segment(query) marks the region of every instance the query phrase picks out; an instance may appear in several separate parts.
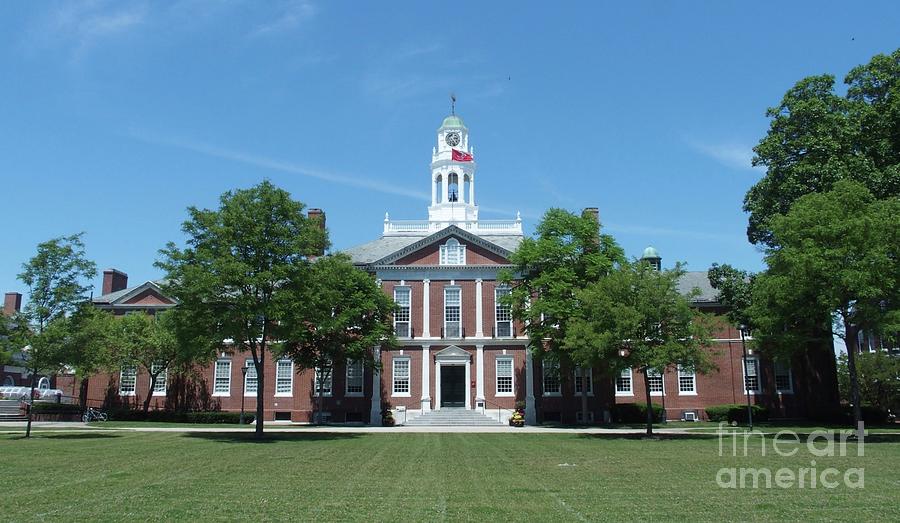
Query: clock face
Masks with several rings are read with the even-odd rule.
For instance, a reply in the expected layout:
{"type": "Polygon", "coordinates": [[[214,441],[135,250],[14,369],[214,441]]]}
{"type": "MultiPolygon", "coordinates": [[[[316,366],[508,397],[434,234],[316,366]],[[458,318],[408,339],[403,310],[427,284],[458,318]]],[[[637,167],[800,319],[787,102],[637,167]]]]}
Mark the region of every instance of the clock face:
{"type": "Polygon", "coordinates": [[[460,141],[460,134],[457,132],[451,132],[446,134],[445,140],[448,145],[452,147],[459,145],[460,141]]]}

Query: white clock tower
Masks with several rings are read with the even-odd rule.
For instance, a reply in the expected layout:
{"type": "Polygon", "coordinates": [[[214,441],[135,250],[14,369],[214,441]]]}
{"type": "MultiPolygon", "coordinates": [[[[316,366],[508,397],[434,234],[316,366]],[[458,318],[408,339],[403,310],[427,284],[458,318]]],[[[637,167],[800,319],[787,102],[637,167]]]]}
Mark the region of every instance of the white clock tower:
{"type": "Polygon", "coordinates": [[[464,161],[454,160],[454,149],[459,157],[473,158],[473,150],[469,142],[468,130],[460,117],[452,114],[443,120],[441,127],[437,131],[437,145],[433,150],[431,166],[431,204],[429,208],[429,222],[478,222],[478,208],[475,202],[475,175],[476,165],[474,160],[464,161]]]}

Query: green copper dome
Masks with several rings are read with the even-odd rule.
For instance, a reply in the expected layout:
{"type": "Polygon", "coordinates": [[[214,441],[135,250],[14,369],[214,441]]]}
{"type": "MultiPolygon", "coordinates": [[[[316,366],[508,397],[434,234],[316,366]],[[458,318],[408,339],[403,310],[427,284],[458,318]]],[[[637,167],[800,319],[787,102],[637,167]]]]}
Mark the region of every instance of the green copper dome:
{"type": "Polygon", "coordinates": [[[643,252],[642,259],[661,258],[657,250],[653,246],[648,246],[643,252]]]}
{"type": "Polygon", "coordinates": [[[442,127],[453,127],[464,128],[465,125],[462,119],[458,116],[454,115],[450,115],[443,120],[442,127]]]}

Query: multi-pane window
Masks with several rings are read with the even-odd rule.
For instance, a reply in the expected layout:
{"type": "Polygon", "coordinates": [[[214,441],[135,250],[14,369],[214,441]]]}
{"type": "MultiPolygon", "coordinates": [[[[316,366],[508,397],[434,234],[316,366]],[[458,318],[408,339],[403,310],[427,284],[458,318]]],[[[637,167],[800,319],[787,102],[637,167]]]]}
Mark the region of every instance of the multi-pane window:
{"type": "Polygon", "coordinates": [[[460,244],[455,238],[450,238],[445,244],[440,246],[440,265],[465,265],[465,246],[460,244]]]}
{"type": "Polygon", "coordinates": [[[646,374],[651,394],[655,394],[659,395],[664,393],[663,375],[657,370],[648,368],[646,374]]]}
{"type": "Polygon", "coordinates": [[[592,378],[592,369],[588,368],[584,370],[580,367],[576,367],[574,371],[575,392],[578,394],[582,394],[582,383],[586,381],[587,393],[593,393],[592,378]]]}
{"type": "Polygon", "coordinates": [[[333,366],[329,363],[326,367],[315,367],[315,394],[317,397],[320,393],[325,396],[331,396],[332,392],[333,374],[332,370],[333,366]]]}
{"type": "Polygon", "coordinates": [[[394,395],[410,395],[410,362],[409,358],[393,358],[393,370],[392,374],[393,382],[392,390],[394,395]]]}
{"type": "Polygon", "coordinates": [[[167,385],[167,368],[162,363],[154,363],[151,367],[151,374],[158,374],[152,391],[152,395],[166,395],[167,385]]]}
{"type": "Polygon", "coordinates": [[[507,287],[499,287],[495,289],[495,307],[496,337],[509,337],[513,335],[512,326],[512,318],[510,306],[502,303],[504,297],[510,295],[510,289],[507,287]]]}
{"type": "Polygon", "coordinates": [[[213,391],[214,395],[230,395],[231,369],[231,360],[217,360],[215,364],[214,379],[214,387],[213,391]]]}
{"type": "Polygon", "coordinates": [[[682,368],[680,365],[678,368],[678,375],[679,393],[684,394],[691,394],[696,393],[696,374],[694,370],[682,368]]]}
{"type": "Polygon", "coordinates": [[[774,365],[775,375],[775,380],[777,392],[786,393],[793,393],[792,372],[790,366],[783,362],[776,361],[774,365]]]}
{"type": "Polygon", "coordinates": [[[394,318],[394,332],[397,337],[410,337],[410,303],[411,289],[408,287],[396,287],[394,290],[394,300],[396,304],[396,308],[394,318]]]}
{"type": "Polygon", "coordinates": [[[559,366],[558,362],[552,361],[544,361],[542,366],[543,370],[543,393],[546,395],[560,394],[560,379],[559,366]]]}
{"type": "Polygon", "coordinates": [[[623,395],[629,395],[633,393],[632,384],[632,369],[623,369],[616,379],[616,394],[623,395]]]}
{"type": "Polygon", "coordinates": [[[457,338],[461,337],[461,290],[456,287],[447,287],[444,291],[444,336],[447,338],[457,338]]]}
{"type": "Polygon", "coordinates": [[[248,396],[254,396],[257,394],[258,384],[257,372],[252,359],[248,359],[244,362],[247,369],[244,379],[244,394],[248,396]]]}
{"type": "Polygon", "coordinates": [[[136,385],[136,366],[125,366],[120,370],[119,390],[119,394],[123,396],[131,396],[135,395],[136,385]]]}
{"type": "Polygon", "coordinates": [[[363,391],[364,368],[361,360],[352,360],[347,362],[346,369],[346,395],[361,395],[363,391]]]}
{"type": "Polygon", "coordinates": [[[293,369],[293,362],[288,359],[281,359],[276,362],[276,369],[275,392],[276,395],[290,396],[292,393],[293,369]]]}
{"type": "Polygon", "coordinates": [[[751,392],[757,392],[760,390],[759,361],[757,357],[747,357],[744,362],[745,378],[745,390],[749,390],[751,392]]]}
{"type": "Polygon", "coordinates": [[[498,357],[496,360],[496,391],[498,395],[511,395],[513,392],[513,359],[510,357],[498,357]]]}

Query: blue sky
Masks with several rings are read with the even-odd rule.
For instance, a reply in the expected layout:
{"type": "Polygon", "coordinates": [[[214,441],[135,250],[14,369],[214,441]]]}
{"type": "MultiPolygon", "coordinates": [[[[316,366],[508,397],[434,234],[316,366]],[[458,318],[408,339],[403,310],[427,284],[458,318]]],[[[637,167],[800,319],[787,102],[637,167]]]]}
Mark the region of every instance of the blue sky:
{"type": "Polygon", "coordinates": [[[172,2],[2,2],[0,11],[0,197],[5,227],[0,259],[0,290],[27,291],[14,277],[41,240],[85,230],[88,256],[101,268],[121,268],[137,283],[160,276],[152,264],[166,241],[180,241],[186,206],[214,207],[221,192],[269,179],[308,205],[325,209],[334,248],[345,248],[378,237],[385,210],[398,219],[426,218],[430,152],[451,91],[458,95],[458,112],[468,125],[478,161],[478,197],[484,219],[511,218],[520,210],[529,231],[546,208],[598,206],[605,228],[633,256],[652,243],[668,264],[684,260],[693,271],[721,261],[752,270],[761,269],[761,254],[746,242],[742,195],[764,173],[750,167],[751,150],[768,128],[764,113],[800,77],[829,72],[841,77],[853,66],[900,46],[900,3],[874,2],[855,8],[846,2],[571,3],[565,7],[523,2],[277,2],[187,0],[172,2]]]}

